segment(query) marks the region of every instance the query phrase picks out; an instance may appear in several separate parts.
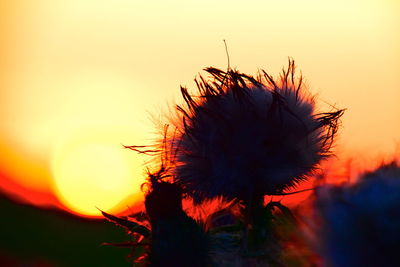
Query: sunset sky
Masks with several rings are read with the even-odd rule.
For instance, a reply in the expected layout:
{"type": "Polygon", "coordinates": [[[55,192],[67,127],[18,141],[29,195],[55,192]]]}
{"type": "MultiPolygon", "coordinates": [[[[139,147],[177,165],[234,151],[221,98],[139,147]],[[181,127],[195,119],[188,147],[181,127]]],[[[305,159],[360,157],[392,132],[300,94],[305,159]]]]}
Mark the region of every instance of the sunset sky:
{"type": "Polygon", "coordinates": [[[152,121],[166,113],[180,97],[179,85],[194,88],[193,78],[206,67],[211,66],[226,69],[227,61],[223,39],[227,41],[231,67],[253,75],[261,68],[276,76],[287,63],[288,57],[292,57],[305,78],[306,84],[311,92],[318,95],[321,110],[329,109],[331,105],[347,109],[342,121],[343,125],[335,148],[341,161],[351,157],[366,165],[375,163],[400,151],[400,32],[400,2],[396,0],[352,0],[214,1],[54,0],[16,0],[0,2],[0,189],[35,204],[58,205],[79,214],[98,215],[96,207],[110,211],[120,211],[141,201],[140,185],[144,178],[144,163],[149,159],[122,148],[122,144],[127,145],[151,144],[157,130],[152,121]]]}

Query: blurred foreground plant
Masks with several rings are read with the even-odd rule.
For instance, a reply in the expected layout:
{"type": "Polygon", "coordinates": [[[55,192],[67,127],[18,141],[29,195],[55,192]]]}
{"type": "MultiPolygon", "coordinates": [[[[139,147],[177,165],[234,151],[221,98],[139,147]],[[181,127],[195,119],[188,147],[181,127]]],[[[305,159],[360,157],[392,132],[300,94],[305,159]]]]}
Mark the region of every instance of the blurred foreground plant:
{"type": "Polygon", "coordinates": [[[316,191],[316,207],[322,223],[317,234],[320,239],[318,244],[319,252],[326,260],[326,266],[400,266],[400,259],[398,252],[400,245],[400,167],[394,163],[383,166],[372,172],[364,174],[356,184],[345,186],[323,186],[316,191]]]}

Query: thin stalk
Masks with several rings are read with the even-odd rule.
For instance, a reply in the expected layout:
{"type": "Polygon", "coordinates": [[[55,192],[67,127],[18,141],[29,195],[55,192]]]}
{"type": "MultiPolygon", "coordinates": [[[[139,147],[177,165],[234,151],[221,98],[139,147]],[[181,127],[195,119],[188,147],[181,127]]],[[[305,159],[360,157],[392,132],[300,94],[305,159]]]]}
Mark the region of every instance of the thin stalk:
{"type": "Polygon", "coordinates": [[[244,225],[245,227],[243,235],[243,242],[242,246],[244,254],[250,257],[252,257],[259,254],[263,247],[266,241],[268,229],[268,216],[264,207],[264,196],[260,194],[251,194],[247,201],[243,201],[243,205],[244,225]]]}

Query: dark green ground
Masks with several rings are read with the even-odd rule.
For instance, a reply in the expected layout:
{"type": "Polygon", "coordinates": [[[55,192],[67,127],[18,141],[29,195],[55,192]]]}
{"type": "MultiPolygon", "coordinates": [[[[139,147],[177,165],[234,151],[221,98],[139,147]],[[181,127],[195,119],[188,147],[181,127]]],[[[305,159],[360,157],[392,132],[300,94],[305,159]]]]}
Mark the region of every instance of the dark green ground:
{"type": "Polygon", "coordinates": [[[83,219],[58,210],[40,209],[31,206],[18,204],[13,202],[0,194],[0,266],[130,266],[127,257],[130,249],[108,246],[100,246],[104,242],[118,242],[127,241],[128,237],[122,229],[110,223],[103,220],[93,220],[83,219]],[[39,265],[40,262],[46,265],[39,265]]]}

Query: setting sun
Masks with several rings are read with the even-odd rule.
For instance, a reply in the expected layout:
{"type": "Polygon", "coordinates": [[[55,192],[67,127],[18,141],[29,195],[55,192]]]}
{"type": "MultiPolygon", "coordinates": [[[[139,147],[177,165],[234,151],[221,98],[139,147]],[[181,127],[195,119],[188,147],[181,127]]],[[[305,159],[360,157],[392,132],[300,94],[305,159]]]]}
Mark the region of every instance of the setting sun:
{"type": "Polygon", "coordinates": [[[123,201],[125,205],[131,204],[132,200],[138,202],[141,198],[140,186],[143,182],[142,175],[142,165],[139,160],[133,161],[128,157],[126,153],[118,143],[99,139],[94,136],[91,138],[82,138],[66,144],[55,152],[52,168],[53,170],[55,187],[57,194],[62,202],[70,209],[79,213],[87,215],[99,215],[99,209],[109,211],[118,206],[120,207],[123,201]]]}

